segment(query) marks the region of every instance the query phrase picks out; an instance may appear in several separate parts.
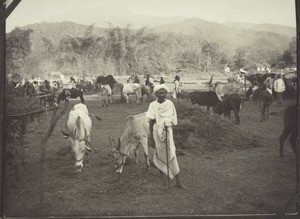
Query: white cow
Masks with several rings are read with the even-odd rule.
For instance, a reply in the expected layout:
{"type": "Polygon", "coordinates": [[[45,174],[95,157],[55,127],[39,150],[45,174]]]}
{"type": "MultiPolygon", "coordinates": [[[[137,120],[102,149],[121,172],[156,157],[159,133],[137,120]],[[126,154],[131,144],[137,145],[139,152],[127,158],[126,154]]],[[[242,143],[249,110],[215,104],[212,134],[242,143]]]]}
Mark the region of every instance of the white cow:
{"type": "Polygon", "coordinates": [[[107,85],[101,85],[102,102],[102,106],[106,105],[105,106],[107,107],[108,105],[108,101],[111,105],[112,103],[112,90],[109,84],[105,84],[107,85]]]}
{"type": "Polygon", "coordinates": [[[241,96],[245,95],[244,89],[243,89],[242,85],[236,84],[238,83],[230,83],[224,84],[220,83],[216,85],[215,91],[219,99],[222,101],[222,100],[226,93],[228,95],[232,94],[236,94],[241,97],[241,96]]]}
{"type": "Polygon", "coordinates": [[[75,164],[77,171],[77,172],[81,172],[81,169],[83,166],[84,159],[86,158],[86,164],[87,162],[86,153],[88,152],[85,150],[89,150],[94,152],[92,148],[89,147],[90,143],[90,137],[92,125],[92,122],[90,118],[88,110],[85,104],[80,103],[75,105],[71,111],[70,111],[68,120],[66,126],[66,132],[62,131],[63,135],[64,133],[64,138],[68,139],[70,143],[71,147],[75,154],[76,164],[75,164]]]}
{"type": "Polygon", "coordinates": [[[137,100],[135,101],[138,103],[140,102],[141,96],[141,85],[137,83],[128,83],[124,84],[121,94],[124,98],[127,104],[128,102],[129,104],[129,96],[127,95],[134,94],[135,94],[137,100]]]}
{"type": "Polygon", "coordinates": [[[118,169],[115,171],[118,173],[122,173],[124,164],[125,164],[126,159],[127,155],[128,157],[133,151],[135,155],[135,161],[138,165],[138,149],[141,145],[144,150],[144,155],[146,159],[148,167],[150,166],[149,160],[148,147],[148,139],[150,135],[150,132],[148,119],[145,112],[141,114],[128,116],[126,119],[125,129],[120,139],[117,147],[112,147],[112,154],[114,161],[114,163],[118,169]]]}
{"type": "Polygon", "coordinates": [[[236,82],[224,83],[218,82],[212,83],[212,76],[211,78],[207,85],[207,91],[212,91],[216,92],[217,96],[221,102],[225,94],[229,95],[232,94],[236,94],[241,97],[241,96],[245,95],[245,92],[243,88],[243,85],[236,82]]]}

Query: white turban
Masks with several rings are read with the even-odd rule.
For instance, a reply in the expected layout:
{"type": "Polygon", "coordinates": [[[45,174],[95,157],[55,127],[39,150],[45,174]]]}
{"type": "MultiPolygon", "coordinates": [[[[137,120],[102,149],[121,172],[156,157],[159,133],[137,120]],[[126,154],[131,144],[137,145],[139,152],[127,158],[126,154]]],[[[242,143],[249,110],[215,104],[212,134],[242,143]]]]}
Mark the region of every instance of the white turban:
{"type": "Polygon", "coordinates": [[[160,85],[155,85],[155,86],[153,90],[155,94],[158,90],[163,89],[168,93],[169,93],[169,88],[164,84],[158,84],[160,85]]]}

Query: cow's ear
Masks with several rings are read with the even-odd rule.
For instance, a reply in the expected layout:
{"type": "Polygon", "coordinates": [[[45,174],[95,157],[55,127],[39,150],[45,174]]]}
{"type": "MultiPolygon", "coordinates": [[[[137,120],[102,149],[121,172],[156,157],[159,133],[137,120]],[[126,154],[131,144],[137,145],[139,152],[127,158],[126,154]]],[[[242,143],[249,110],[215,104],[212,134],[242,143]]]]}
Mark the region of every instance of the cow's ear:
{"type": "Polygon", "coordinates": [[[85,147],[88,151],[92,151],[93,153],[97,153],[93,150],[95,149],[90,148],[92,147],[85,146],[85,147]]]}
{"type": "Polygon", "coordinates": [[[140,140],[141,136],[140,134],[135,134],[134,137],[135,140],[140,140]]]}

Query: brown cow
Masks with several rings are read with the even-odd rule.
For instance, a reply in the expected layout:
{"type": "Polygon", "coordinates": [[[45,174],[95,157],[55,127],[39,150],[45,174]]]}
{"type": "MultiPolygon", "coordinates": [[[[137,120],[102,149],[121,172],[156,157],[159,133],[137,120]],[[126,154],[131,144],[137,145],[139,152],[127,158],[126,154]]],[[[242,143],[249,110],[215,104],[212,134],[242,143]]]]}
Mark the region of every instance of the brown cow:
{"type": "Polygon", "coordinates": [[[230,114],[231,110],[234,112],[235,116],[235,121],[236,125],[239,125],[240,123],[239,113],[241,105],[242,100],[241,99],[237,94],[233,94],[229,95],[226,94],[223,98],[223,100],[215,107],[214,112],[220,115],[224,113],[224,116],[228,118],[230,121],[230,114]]]}
{"type": "Polygon", "coordinates": [[[297,115],[298,113],[296,104],[291,106],[287,107],[284,112],[284,116],[283,120],[284,124],[283,125],[283,129],[282,134],[281,134],[279,139],[280,147],[280,157],[284,157],[283,152],[284,143],[288,136],[290,135],[290,139],[289,140],[294,152],[294,153],[296,157],[296,147],[298,146],[296,140],[297,142],[297,115]]]}

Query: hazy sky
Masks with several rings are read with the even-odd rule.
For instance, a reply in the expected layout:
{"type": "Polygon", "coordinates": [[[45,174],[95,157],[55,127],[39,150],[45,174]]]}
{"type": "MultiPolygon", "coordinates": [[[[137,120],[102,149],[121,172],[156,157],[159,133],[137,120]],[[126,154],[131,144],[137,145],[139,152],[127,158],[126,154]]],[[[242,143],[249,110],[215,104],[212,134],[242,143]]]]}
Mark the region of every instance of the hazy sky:
{"type": "Polygon", "coordinates": [[[6,21],[6,26],[7,31],[11,30],[16,26],[21,26],[29,24],[42,22],[51,17],[75,10],[81,8],[108,7],[114,7],[123,8],[137,15],[163,16],[163,17],[179,15],[187,18],[198,17],[209,21],[222,22],[228,21],[232,22],[265,23],[281,24],[296,27],[295,4],[295,0],[22,0],[6,21]]]}

